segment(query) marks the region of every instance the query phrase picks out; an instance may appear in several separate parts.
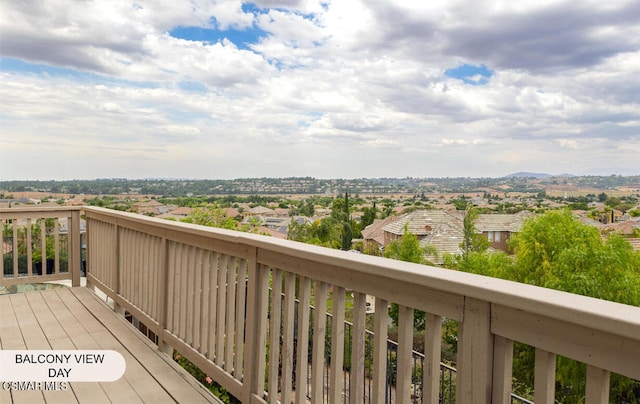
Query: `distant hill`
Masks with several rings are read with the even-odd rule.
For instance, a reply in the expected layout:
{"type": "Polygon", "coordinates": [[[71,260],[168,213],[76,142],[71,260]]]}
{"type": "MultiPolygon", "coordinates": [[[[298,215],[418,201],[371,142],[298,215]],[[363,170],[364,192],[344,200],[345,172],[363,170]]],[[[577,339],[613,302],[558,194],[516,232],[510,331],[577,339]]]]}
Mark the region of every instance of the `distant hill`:
{"type": "Polygon", "coordinates": [[[505,178],[548,178],[553,176],[554,175],[544,173],[540,173],[520,172],[516,172],[518,173],[513,173],[505,176],[505,178]]]}

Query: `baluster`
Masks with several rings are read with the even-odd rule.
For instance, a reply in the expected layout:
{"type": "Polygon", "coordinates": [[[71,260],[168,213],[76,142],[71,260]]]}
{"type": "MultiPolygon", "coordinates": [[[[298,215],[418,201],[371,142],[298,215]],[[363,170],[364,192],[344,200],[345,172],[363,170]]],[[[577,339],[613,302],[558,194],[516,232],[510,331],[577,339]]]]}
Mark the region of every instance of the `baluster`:
{"type": "Polygon", "coordinates": [[[349,394],[351,403],[363,403],[364,399],[364,390],[362,384],[365,380],[364,372],[365,358],[365,350],[366,304],[366,294],[362,293],[354,292],[353,317],[353,323],[351,345],[350,382],[350,392],[349,394]]]}
{"type": "Polygon", "coordinates": [[[226,287],[227,291],[226,320],[225,334],[226,342],[225,368],[229,373],[233,373],[233,362],[236,321],[235,315],[236,305],[236,299],[237,265],[237,258],[233,256],[229,256],[227,260],[227,283],[226,287]]]}
{"type": "Polygon", "coordinates": [[[494,336],[494,352],[493,375],[493,388],[492,392],[493,398],[493,402],[498,403],[505,403],[510,402],[512,389],[513,348],[514,344],[513,340],[498,336],[494,336]]]}
{"type": "Polygon", "coordinates": [[[330,380],[329,403],[335,403],[342,402],[343,386],[344,343],[344,338],[345,332],[344,328],[345,314],[345,289],[334,285],[332,296],[333,300],[332,315],[332,329],[331,352],[330,380]]]}
{"type": "MultiPolygon", "coordinates": [[[[32,253],[33,255],[32,237],[31,218],[27,218],[26,223],[26,234],[27,268],[27,276],[32,278],[33,274],[33,260],[32,253]]],[[[43,274],[46,275],[46,272],[43,274]]]]}
{"type": "Polygon", "coordinates": [[[388,334],[387,330],[389,317],[388,312],[389,301],[377,297],[375,304],[376,310],[374,320],[374,348],[373,387],[373,398],[372,402],[376,404],[381,404],[385,402],[386,377],[387,367],[387,338],[388,334]]]}
{"type": "Polygon", "coordinates": [[[441,346],[442,336],[441,332],[442,328],[442,317],[428,313],[425,313],[425,335],[424,352],[425,358],[423,368],[423,404],[434,404],[439,403],[440,377],[441,372],[440,368],[441,346]]]}
{"type": "Polygon", "coordinates": [[[299,282],[299,297],[297,323],[298,328],[297,337],[296,370],[295,396],[297,404],[306,402],[307,388],[308,359],[309,337],[310,298],[310,288],[311,282],[309,278],[301,276],[299,282]]]}
{"type": "Polygon", "coordinates": [[[269,371],[268,380],[269,403],[277,403],[278,382],[280,358],[280,345],[282,306],[282,271],[278,269],[274,269],[272,273],[272,288],[271,307],[269,331],[269,371]]]}
{"type": "Polygon", "coordinates": [[[295,301],[295,275],[289,272],[285,273],[285,288],[283,314],[283,338],[282,343],[283,347],[282,356],[281,401],[288,403],[291,398],[293,371],[294,345],[294,323],[295,301]]]}
{"type": "Polygon", "coordinates": [[[556,354],[536,348],[535,353],[534,396],[534,402],[537,404],[554,403],[555,387],[556,354]]]}
{"type": "Polygon", "coordinates": [[[245,340],[246,314],[247,272],[248,261],[243,259],[239,263],[238,267],[236,301],[236,328],[235,335],[236,335],[234,363],[234,375],[237,379],[241,380],[244,370],[244,348],[245,340]]]}
{"type": "Polygon", "coordinates": [[[327,310],[327,294],[329,289],[329,285],[318,280],[315,285],[314,333],[313,335],[312,368],[311,382],[312,388],[311,400],[313,404],[319,404],[323,403],[323,387],[324,389],[323,377],[325,361],[325,351],[326,329],[327,318],[326,314],[327,310]]]}
{"type": "Polygon", "coordinates": [[[47,272],[47,258],[46,254],[47,250],[46,241],[46,218],[41,218],[40,221],[40,238],[41,250],[42,254],[41,255],[41,274],[46,276],[47,272]]]}
{"type": "Polygon", "coordinates": [[[586,381],[586,393],[585,404],[605,404],[609,402],[610,378],[610,372],[587,364],[586,381]]]}
{"type": "Polygon", "coordinates": [[[216,364],[219,366],[224,368],[224,349],[226,330],[225,331],[226,311],[226,292],[228,287],[227,256],[223,255],[219,257],[218,264],[218,284],[217,329],[216,364]]]}

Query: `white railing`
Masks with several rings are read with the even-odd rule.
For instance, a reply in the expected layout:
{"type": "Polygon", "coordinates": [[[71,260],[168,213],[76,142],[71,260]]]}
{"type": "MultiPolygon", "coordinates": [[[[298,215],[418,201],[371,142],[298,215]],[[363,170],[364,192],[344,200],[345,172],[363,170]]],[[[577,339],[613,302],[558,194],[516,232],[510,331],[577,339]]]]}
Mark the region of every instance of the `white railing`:
{"type": "Polygon", "coordinates": [[[555,380],[555,358],[558,354],[587,364],[586,403],[608,403],[610,372],[640,380],[640,308],[487,277],[334,250],[262,236],[184,224],[98,208],[85,208],[87,227],[87,282],[114,300],[117,310],[130,312],[158,336],[160,349],[177,350],[243,402],[323,402],[323,396],[333,403],[342,402],[347,394],[351,403],[385,402],[388,314],[386,308],[391,302],[399,304],[397,375],[392,400],[398,403],[409,402],[414,365],[412,358],[413,310],[426,311],[425,359],[422,371],[423,403],[438,403],[440,376],[441,326],[444,318],[458,321],[458,350],[455,400],[459,403],[510,403],[514,340],[536,347],[534,402],[553,403],[555,380]],[[365,343],[366,295],[375,296],[373,371],[369,373],[365,343]],[[346,292],[353,293],[352,321],[350,358],[344,358],[346,292]],[[345,360],[353,381],[371,377],[373,387],[368,398],[358,384],[343,385],[345,360]],[[319,313],[332,313],[331,329],[327,329],[326,316],[311,315],[310,304],[319,313]],[[325,359],[325,342],[330,346],[330,364],[325,359]]]}

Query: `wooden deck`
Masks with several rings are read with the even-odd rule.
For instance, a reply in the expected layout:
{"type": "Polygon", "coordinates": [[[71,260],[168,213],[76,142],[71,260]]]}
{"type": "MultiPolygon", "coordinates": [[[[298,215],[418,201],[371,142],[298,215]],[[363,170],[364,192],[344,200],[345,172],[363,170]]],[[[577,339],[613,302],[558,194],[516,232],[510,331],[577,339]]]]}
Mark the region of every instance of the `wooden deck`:
{"type": "Polygon", "coordinates": [[[123,377],[113,382],[72,382],[66,391],[8,391],[0,388],[0,403],[155,403],[187,403],[220,402],[185,372],[166,355],[158,351],[156,347],[123,318],[115,313],[89,289],[81,287],[4,295],[0,296],[0,349],[10,350],[37,349],[84,349],[88,350],[107,349],[117,351],[123,355],[127,366],[123,377]]]}

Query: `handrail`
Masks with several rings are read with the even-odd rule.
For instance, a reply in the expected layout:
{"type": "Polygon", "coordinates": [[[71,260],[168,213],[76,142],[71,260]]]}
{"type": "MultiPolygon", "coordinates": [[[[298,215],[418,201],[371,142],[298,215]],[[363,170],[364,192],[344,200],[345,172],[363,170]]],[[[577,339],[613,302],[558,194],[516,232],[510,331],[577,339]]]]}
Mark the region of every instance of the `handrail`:
{"type": "MultiPolygon", "coordinates": [[[[201,226],[94,207],[85,207],[84,211],[98,213],[115,218],[121,218],[120,223],[129,222],[131,227],[142,224],[151,226],[155,233],[180,231],[185,234],[208,237],[259,249],[264,252],[264,262],[278,264],[278,257],[288,257],[298,260],[294,265],[283,264],[289,267],[305,262],[320,262],[324,266],[334,268],[347,268],[360,276],[373,276],[388,280],[481,300],[523,311],[585,326],[607,332],[614,330],[615,334],[634,339],[640,326],[640,318],[636,307],[570,293],[484,276],[366,255],[357,255],[347,252],[286,240],[272,238],[254,234],[201,226]]],[[[318,273],[314,278],[330,283],[335,282],[336,274],[318,273]]],[[[346,289],[356,289],[353,280],[345,279],[340,282],[346,289]]],[[[380,295],[391,299],[398,298],[387,292],[380,295]]],[[[300,274],[308,272],[301,268],[300,274]]]]}

